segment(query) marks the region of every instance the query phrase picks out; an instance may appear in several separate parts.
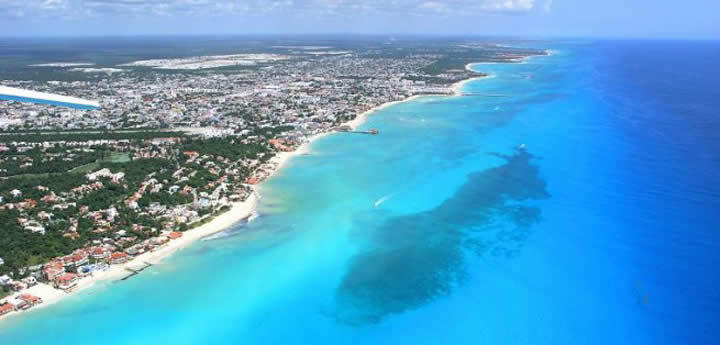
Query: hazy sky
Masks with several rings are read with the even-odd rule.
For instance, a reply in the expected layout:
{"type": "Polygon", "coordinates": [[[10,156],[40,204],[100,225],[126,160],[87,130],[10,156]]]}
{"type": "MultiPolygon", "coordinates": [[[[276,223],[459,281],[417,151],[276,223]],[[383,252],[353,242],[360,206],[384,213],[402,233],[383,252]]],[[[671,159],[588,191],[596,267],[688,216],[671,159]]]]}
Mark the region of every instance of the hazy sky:
{"type": "Polygon", "coordinates": [[[655,37],[720,38],[720,0],[431,0],[117,0],[0,0],[0,36],[109,35],[166,34],[242,34],[265,33],[419,33],[532,36],[625,37],[655,37]]]}

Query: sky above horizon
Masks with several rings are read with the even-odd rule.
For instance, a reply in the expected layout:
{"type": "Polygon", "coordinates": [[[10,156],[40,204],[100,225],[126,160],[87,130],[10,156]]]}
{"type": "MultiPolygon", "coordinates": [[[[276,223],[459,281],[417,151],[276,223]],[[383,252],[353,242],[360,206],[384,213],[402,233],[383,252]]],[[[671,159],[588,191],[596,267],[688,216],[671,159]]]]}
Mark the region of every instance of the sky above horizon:
{"type": "Polygon", "coordinates": [[[72,36],[198,34],[290,34],[325,33],[495,35],[542,37],[546,36],[660,38],[720,38],[720,1],[700,0],[606,0],[602,1],[580,0],[214,0],[0,0],[0,36],[72,36]]]}

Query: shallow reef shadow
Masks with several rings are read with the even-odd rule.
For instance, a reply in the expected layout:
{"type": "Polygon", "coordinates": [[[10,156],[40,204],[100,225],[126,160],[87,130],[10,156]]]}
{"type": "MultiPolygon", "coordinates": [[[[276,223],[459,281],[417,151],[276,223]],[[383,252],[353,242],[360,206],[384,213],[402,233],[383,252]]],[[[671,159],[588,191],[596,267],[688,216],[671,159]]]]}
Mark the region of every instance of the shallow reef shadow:
{"type": "Polygon", "coordinates": [[[346,271],[335,291],[335,311],[333,315],[338,322],[350,325],[362,325],[376,323],[391,315],[414,309],[438,297],[449,293],[466,277],[465,260],[468,253],[506,258],[510,258],[518,252],[527,238],[530,226],[539,221],[541,214],[540,208],[521,204],[526,201],[546,199],[550,197],[544,181],[540,179],[538,167],[531,163],[534,157],[523,148],[518,148],[510,155],[492,153],[505,161],[502,165],[470,174],[467,180],[452,197],[433,209],[413,214],[385,218],[383,222],[371,228],[364,227],[367,248],[351,258],[346,271]]]}

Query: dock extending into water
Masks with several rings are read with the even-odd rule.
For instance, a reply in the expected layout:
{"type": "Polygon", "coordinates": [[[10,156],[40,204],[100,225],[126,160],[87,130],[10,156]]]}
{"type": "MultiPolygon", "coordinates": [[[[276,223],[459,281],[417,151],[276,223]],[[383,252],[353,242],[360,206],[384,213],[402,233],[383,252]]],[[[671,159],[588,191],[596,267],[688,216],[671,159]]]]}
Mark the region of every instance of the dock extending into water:
{"type": "Polygon", "coordinates": [[[379,130],[375,129],[363,130],[365,131],[353,130],[351,127],[347,126],[342,126],[334,128],[336,131],[341,132],[349,133],[364,134],[376,135],[379,134],[379,130]]]}
{"type": "Polygon", "coordinates": [[[125,267],[126,272],[127,271],[131,273],[130,274],[120,279],[122,281],[126,280],[138,274],[148,268],[152,266],[153,265],[147,262],[143,262],[143,266],[137,268],[125,267]]]}
{"type": "Polygon", "coordinates": [[[478,93],[480,92],[463,92],[459,94],[459,96],[466,97],[499,97],[497,98],[503,97],[507,97],[507,95],[501,94],[480,93],[478,93]]]}

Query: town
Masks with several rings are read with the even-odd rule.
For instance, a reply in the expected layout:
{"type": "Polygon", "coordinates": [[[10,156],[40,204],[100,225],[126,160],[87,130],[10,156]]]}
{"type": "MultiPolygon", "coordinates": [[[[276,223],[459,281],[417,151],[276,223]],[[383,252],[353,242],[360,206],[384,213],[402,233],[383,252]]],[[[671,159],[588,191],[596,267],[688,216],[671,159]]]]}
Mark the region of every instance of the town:
{"type": "Polygon", "coordinates": [[[465,68],[469,62],[515,61],[544,51],[481,45],[456,47],[451,54],[417,49],[399,54],[391,49],[357,50],[334,50],[330,47],[286,47],[283,53],[225,55],[139,61],[108,67],[78,69],[73,62],[38,65],[31,68],[75,69],[74,73],[94,73],[95,78],[62,81],[2,80],[5,85],[99,100],[103,107],[88,111],[5,101],[0,108],[0,231],[0,315],[27,309],[44,302],[26,291],[39,284],[64,291],[73,291],[79,280],[129,262],[141,254],[157,250],[182,237],[185,231],[206,223],[255,193],[253,187],[267,178],[277,169],[278,161],[273,158],[280,152],[292,152],[316,134],[349,130],[341,125],[380,105],[418,95],[451,95],[456,92],[452,84],[483,75],[465,68]]]}

